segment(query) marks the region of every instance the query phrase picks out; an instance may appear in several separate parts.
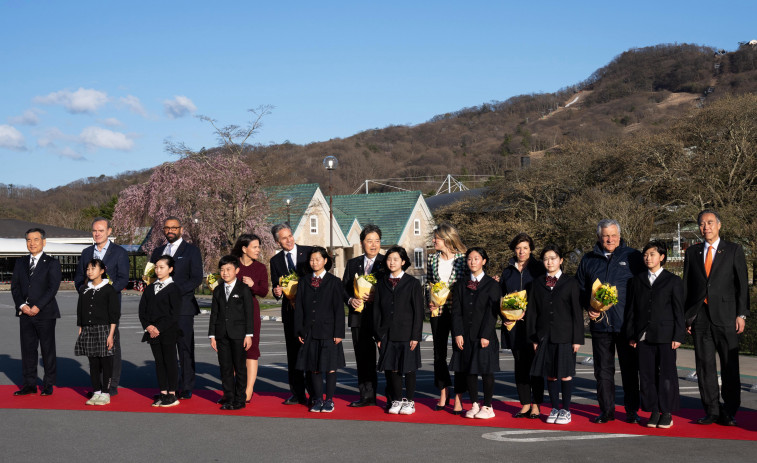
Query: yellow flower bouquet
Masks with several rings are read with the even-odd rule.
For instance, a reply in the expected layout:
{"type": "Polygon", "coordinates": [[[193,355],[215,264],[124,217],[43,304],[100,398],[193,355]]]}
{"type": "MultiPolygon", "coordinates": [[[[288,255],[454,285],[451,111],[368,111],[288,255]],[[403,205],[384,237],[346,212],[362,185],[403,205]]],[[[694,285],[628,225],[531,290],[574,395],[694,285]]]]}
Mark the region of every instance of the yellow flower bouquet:
{"type": "MultiPolygon", "coordinates": [[[[516,321],[520,320],[524,317],[527,307],[527,299],[526,290],[515,292],[506,295],[501,298],[500,305],[500,312],[505,319],[509,321],[516,321]]],[[[505,325],[508,331],[512,330],[515,324],[505,325]]]]}
{"type": "Polygon", "coordinates": [[[441,314],[442,308],[446,302],[449,296],[450,292],[450,288],[446,282],[441,281],[429,286],[430,286],[430,297],[431,301],[436,307],[431,310],[431,317],[437,317],[441,314]]]}
{"type": "Polygon", "coordinates": [[[211,291],[214,291],[217,286],[218,286],[220,278],[220,275],[216,273],[211,273],[206,276],[205,279],[206,284],[207,284],[211,291]]]}
{"type": "Polygon", "coordinates": [[[298,285],[299,277],[296,272],[293,271],[287,275],[279,277],[279,284],[282,288],[284,294],[291,303],[294,304],[295,299],[298,285]]]}
{"type": "Polygon", "coordinates": [[[148,285],[156,281],[157,279],[154,269],[155,269],[155,264],[148,261],[143,272],[142,280],[148,285]]]}
{"type": "Polygon", "coordinates": [[[354,309],[356,313],[361,313],[364,307],[363,297],[367,295],[370,296],[375,290],[375,286],[377,282],[376,276],[372,274],[362,275],[355,274],[353,283],[354,291],[354,297],[360,301],[359,307],[354,309]]]}
{"type": "Polygon", "coordinates": [[[618,294],[616,286],[612,286],[608,283],[601,283],[599,279],[596,279],[592,286],[592,295],[590,303],[591,307],[596,311],[600,312],[604,312],[611,308],[614,305],[618,303],[618,294]]]}

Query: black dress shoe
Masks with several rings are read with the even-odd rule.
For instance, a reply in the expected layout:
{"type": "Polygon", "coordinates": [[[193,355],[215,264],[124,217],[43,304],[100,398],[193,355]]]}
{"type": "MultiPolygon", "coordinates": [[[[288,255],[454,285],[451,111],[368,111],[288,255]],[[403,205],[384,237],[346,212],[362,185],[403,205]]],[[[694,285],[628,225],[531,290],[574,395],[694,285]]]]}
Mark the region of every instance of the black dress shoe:
{"type": "Polygon", "coordinates": [[[608,413],[601,413],[598,417],[593,420],[594,423],[601,424],[606,423],[610,421],[614,421],[615,420],[614,413],[608,413]]]}
{"type": "Polygon", "coordinates": [[[183,400],[188,400],[192,398],[192,391],[186,390],[184,391],[180,391],[182,392],[178,395],[178,399],[183,400]]]}
{"type": "Polygon", "coordinates": [[[53,387],[51,386],[44,388],[41,393],[40,396],[51,396],[53,393],[53,387]]]}
{"type": "Polygon", "coordinates": [[[299,399],[295,396],[290,396],[282,403],[285,405],[295,405],[299,404],[299,399]]]}
{"type": "Polygon", "coordinates": [[[737,426],[735,419],[731,416],[727,414],[723,414],[725,415],[720,415],[718,422],[718,424],[725,426],[737,426]]]}
{"type": "Polygon", "coordinates": [[[14,392],[13,395],[16,396],[21,396],[25,395],[36,394],[37,390],[36,386],[25,386],[20,389],[14,392]]]}
{"type": "Polygon", "coordinates": [[[376,405],[376,403],[375,399],[373,399],[361,398],[360,400],[352,402],[347,406],[352,407],[364,407],[376,405]]]}
{"type": "Polygon", "coordinates": [[[704,425],[710,425],[718,421],[720,416],[716,415],[707,414],[706,416],[701,418],[697,419],[697,424],[704,425]]]}
{"type": "Polygon", "coordinates": [[[231,402],[231,398],[227,397],[221,397],[216,403],[220,405],[223,405],[231,402]]]}
{"type": "Polygon", "coordinates": [[[244,403],[228,402],[224,404],[223,404],[221,408],[219,409],[224,410],[238,410],[246,407],[244,403]]]}
{"type": "Polygon", "coordinates": [[[641,422],[641,418],[639,416],[637,412],[627,412],[625,421],[628,423],[635,423],[637,424],[641,422]]]}
{"type": "Polygon", "coordinates": [[[514,418],[525,418],[529,416],[530,414],[530,412],[519,412],[514,415],[514,418]]]}

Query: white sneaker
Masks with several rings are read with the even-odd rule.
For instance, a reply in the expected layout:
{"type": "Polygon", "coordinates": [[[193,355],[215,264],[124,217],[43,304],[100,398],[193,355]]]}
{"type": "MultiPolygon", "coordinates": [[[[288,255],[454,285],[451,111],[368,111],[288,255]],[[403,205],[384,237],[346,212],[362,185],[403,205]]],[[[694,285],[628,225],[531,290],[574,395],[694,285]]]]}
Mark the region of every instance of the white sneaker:
{"type": "Polygon", "coordinates": [[[557,419],[559,414],[559,410],[555,408],[553,408],[550,413],[546,420],[546,423],[550,424],[554,424],[555,423],[557,419]]]}
{"type": "Polygon", "coordinates": [[[471,409],[466,412],[465,417],[468,418],[473,418],[479,413],[480,409],[478,402],[474,402],[471,407],[471,409]]]}
{"type": "Polygon", "coordinates": [[[571,414],[568,410],[561,409],[559,412],[557,417],[555,421],[555,424],[561,425],[565,424],[569,424],[571,421],[571,414]]]}
{"type": "Polygon", "coordinates": [[[494,418],[495,414],[492,407],[488,406],[483,406],[480,410],[475,416],[474,418],[479,419],[487,419],[494,418]]]}
{"type": "Polygon", "coordinates": [[[92,397],[85,402],[85,405],[96,405],[96,403],[98,399],[100,396],[100,394],[93,394],[92,397]]]}
{"type": "Polygon", "coordinates": [[[388,413],[391,414],[399,414],[400,411],[403,405],[403,402],[399,401],[392,401],[392,406],[389,408],[388,413]]]}
{"type": "Polygon", "coordinates": [[[98,395],[96,401],[95,399],[94,405],[98,405],[98,406],[111,404],[110,403],[110,394],[101,394],[99,395],[98,395]]]}
{"type": "Polygon", "coordinates": [[[404,415],[410,415],[415,413],[415,410],[414,401],[409,401],[405,399],[403,399],[402,407],[399,413],[399,414],[404,415]]]}

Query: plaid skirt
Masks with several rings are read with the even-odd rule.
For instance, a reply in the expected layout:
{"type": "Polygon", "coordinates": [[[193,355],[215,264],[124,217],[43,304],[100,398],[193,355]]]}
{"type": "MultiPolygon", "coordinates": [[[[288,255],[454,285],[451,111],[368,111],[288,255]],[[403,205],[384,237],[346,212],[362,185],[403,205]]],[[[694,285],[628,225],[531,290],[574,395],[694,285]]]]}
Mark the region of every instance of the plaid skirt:
{"type": "Polygon", "coordinates": [[[81,333],[78,337],[75,346],[75,356],[100,357],[113,356],[113,350],[107,350],[107,340],[110,329],[110,325],[88,325],[82,327],[81,333]]]}

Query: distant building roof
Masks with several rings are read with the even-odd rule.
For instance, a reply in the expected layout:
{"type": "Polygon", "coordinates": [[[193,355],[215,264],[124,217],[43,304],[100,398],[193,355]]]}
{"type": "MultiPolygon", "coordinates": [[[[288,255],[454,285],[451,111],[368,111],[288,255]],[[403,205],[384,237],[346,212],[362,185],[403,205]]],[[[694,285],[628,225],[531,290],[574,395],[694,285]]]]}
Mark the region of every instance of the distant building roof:
{"type": "Polygon", "coordinates": [[[408,192],[401,192],[343,195],[333,196],[334,214],[342,230],[345,235],[356,218],[362,228],[370,223],[379,225],[382,231],[382,244],[394,244],[398,243],[419,198],[423,194],[419,191],[412,191],[408,192]]]}
{"type": "Polygon", "coordinates": [[[473,197],[480,197],[488,190],[485,188],[477,188],[468,190],[432,196],[425,199],[426,203],[431,211],[435,212],[439,209],[447,206],[459,201],[473,197]]]}
{"type": "Polygon", "coordinates": [[[32,228],[40,228],[46,231],[46,239],[76,238],[86,238],[91,242],[91,232],[70,229],[32,222],[13,219],[0,219],[0,238],[8,238],[12,239],[19,238],[23,238],[26,231],[32,228]]]}
{"type": "Polygon", "coordinates": [[[282,186],[274,186],[265,188],[264,191],[268,198],[269,214],[266,219],[269,223],[276,224],[288,221],[288,214],[286,200],[291,199],[289,207],[289,215],[297,220],[305,214],[308,206],[319,186],[316,182],[311,184],[305,184],[282,186]]]}

